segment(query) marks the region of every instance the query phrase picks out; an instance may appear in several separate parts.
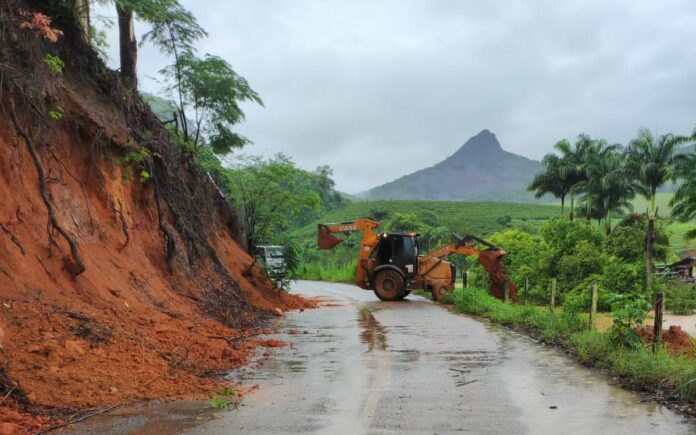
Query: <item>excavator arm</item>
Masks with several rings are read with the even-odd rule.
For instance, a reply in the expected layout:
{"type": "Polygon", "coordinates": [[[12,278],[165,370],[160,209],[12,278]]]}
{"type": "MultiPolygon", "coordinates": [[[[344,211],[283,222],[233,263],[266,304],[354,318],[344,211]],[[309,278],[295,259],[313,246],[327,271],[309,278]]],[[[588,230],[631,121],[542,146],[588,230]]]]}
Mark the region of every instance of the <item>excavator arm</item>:
{"type": "Polygon", "coordinates": [[[505,251],[480,238],[469,234],[463,236],[453,233],[455,242],[445,244],[438,247],[423,256],[435,260],[442,260],[447,257],[454,254],[471,255],[476,255],[479,262],[489,274],[491,282],[491,293],[500,299],[504,299],[505,293],[505,286],[508,285],[509,296],[513,301],[517,301],[516,290],[516,286],[511,281],[509,276],[501,262],[501,258],[506,255],[505,251]],[[482,245],[488,248],[483,250],[479,248],[482,245]]]}
{"type": "Polygon", "coordinates": [[[333,224],[319,224],[317,241],[320,249],[331,249],[345,240],[337,237],[336,234],[341,233],[348,235],[351,233],[359,231],[363,234],[356,271],[356,283],[360,288],[368,288],[368,265],[370,256],[377,246],[379,239],[379,222],[366,218],[362,218],[357,220],[333,224]]]}

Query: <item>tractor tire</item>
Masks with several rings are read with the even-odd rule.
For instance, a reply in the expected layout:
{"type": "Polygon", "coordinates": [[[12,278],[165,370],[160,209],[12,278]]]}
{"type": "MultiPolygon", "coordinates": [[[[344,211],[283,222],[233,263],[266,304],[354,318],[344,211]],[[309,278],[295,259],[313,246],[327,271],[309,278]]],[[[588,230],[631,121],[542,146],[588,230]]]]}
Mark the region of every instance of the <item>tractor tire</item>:
{"type": "Polygon", "coordinates": [[[452,291],[450,286],[449,286],[445,284],[437,284],[433,287],[432,292],[432,294],[433,300],[437,302],[437,301],[441,300],[444,295],[449,293],[452,291]]]}
{"type": "Polygon", "coordinates": [[[378,273],[374,281],[374,293],[381,301],[395,301],[402,300],[405,295],[404,291],[405,283],[403,277],[397,272],[393,270],[383,270],[378,273]]]}

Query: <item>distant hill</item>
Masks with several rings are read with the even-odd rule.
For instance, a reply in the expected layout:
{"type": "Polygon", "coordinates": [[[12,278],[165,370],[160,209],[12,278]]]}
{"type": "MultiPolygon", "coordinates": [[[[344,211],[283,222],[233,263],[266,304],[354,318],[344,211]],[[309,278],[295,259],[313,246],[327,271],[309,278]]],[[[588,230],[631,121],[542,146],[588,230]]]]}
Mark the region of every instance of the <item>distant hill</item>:
{"type": "Polygon", "coordinates": [[[488,130],[483,130],[471,138],[453,155],[431,167],[423,169],[372,189],[360,195],[368,199],[407,199],[440,200],[496,201],[527,202],[536,201],[533,196],[526,188],[536,173],[542,169],[541,163],[503,150],[495,135],[488,130]]]}

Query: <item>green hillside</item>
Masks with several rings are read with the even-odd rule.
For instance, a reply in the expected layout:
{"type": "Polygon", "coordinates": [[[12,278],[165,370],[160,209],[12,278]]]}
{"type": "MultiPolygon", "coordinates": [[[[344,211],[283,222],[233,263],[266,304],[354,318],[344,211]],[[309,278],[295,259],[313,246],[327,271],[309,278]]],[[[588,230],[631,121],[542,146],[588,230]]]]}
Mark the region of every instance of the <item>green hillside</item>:
{"type": "MultiPolygon", "coordinates": [[[[374,211],[384,211],[390,216],[396,213],[415,213],[421,221],[431,226],[447,226],[450,230],[462,233],[471,233],[481,236],[486,236],[509,225],[534,227],[544,220],[560,215],[560,207],[546,205],[491,202],[431,201],[409,200],[377,200],[356,202],[338,210],[331,211],[321,217],[321,223],[341,222],[371,216],[374,211]],[[499,223],[498,219],[510,217],[510,223],[499,223]]],[[[296,231],[297,235],[316,234],[316,222],[296,231]]]]}

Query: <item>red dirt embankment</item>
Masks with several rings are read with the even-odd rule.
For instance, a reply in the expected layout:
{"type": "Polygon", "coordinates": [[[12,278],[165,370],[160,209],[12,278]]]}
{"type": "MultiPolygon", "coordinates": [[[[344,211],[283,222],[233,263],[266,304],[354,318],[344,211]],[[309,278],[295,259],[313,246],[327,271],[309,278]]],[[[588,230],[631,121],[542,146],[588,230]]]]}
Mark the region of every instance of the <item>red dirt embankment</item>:
{"type": "MultiPolygon", "coordinates": [[[[313,303],[275,288],[237,242],[236,219],[207,178],[196,173],[160,132],[152,179],[142,185],[137,177],[128,177],[128,166],[112,158],[141,145],[134,134],[140,123],[156,136],[157,121],[139,99],[124,93],[113,73],[108,72],[70,27],[64,27],[65,37],[54,47],[8,19],[0,46],[0,183],[0,433],[42,424],[5,406],[18,404],[28,412],[64,411],[158,398],[207,397],[222,380],[216,375],[244,363],[253,347],[264,342],[253,338],[258,321],[286,310],[310,307],[313,303]],[[54,227],[50,230],[56,243],[49,244],[47,203],[41,194],[39,167],[31,155],[32,146],[44,171],[47,194],[55,210],[57,222],[75,239],[85,272],[77,275],[69,244],[54,227]],[[41,61],[47,50],[57,51],[67,64],[61,76],[51,75],[41,61]],[[161,228],[156,198],[157,185],[160,190],[163,221],[173,232],[175,245],[171,262],[167,261],[166,237],[161,228]],[[63,111],[60,119],[52,119],[45,114],[59,105],[63,111]]],[[[13,16],[3,3],[1,12],[13,16]]]]}
{"type": "MultiPolygon", "coordinates": [[[[684,355],[692,355],[694,348],[693,343],[690,336],[684,332],[680,326],[671,325],[668,329],[662,329],[662,340],[670,354],[675,355],[681,354],[684,355]]],[[[653,326],[640,326],[635,328],[636,333],[642,338],[644,342],[649,344],[654,342],[654,336],[655,334],[653,326]]]]}

